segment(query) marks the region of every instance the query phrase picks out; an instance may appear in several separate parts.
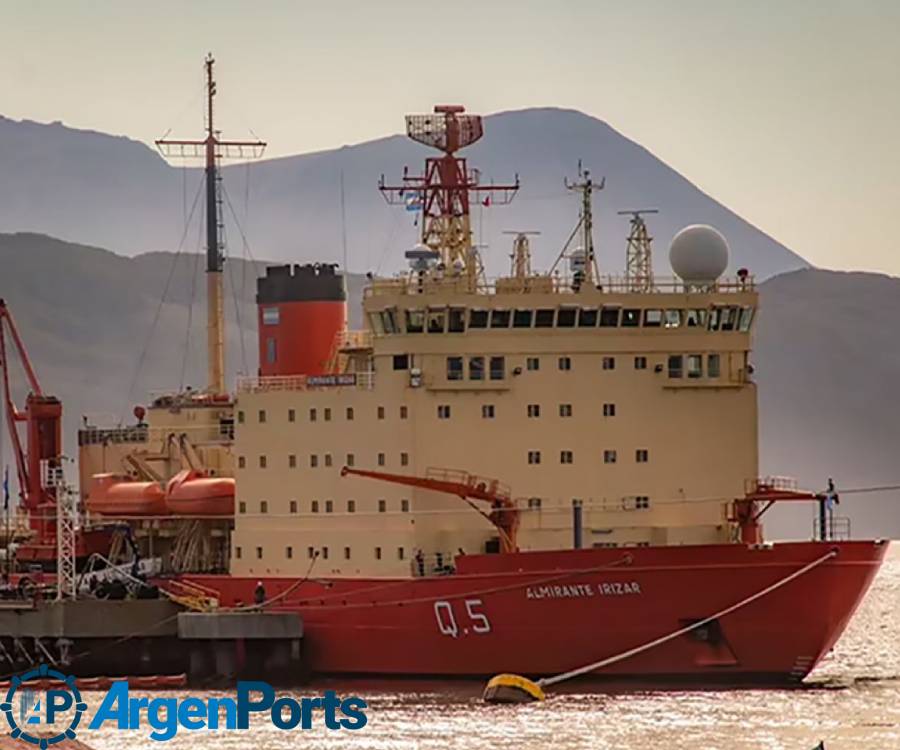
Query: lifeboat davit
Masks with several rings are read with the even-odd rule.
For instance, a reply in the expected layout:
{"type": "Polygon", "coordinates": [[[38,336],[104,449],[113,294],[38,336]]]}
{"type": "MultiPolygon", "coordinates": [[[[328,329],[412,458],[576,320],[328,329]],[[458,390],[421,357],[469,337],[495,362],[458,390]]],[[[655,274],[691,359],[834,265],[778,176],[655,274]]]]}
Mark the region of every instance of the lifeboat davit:
{"type": "Polygon", "coordinates": [[[212,477],[202,471],[190,469],[181,471],[169,481],[165,495],[165,501],[169,514],[188,516],[230,516],[234,514],[235,480],[231,477],[212,477]]]}
{"type": "Polygon", "coordinates": [[[126,516],[157,516],[166,515],[167,511],[165,494],[159,483],[136,481],[127,476],[109,473],[93,475],[87,499],[87,507],[90,512],[100,515],[121,517],[126,516]]]}

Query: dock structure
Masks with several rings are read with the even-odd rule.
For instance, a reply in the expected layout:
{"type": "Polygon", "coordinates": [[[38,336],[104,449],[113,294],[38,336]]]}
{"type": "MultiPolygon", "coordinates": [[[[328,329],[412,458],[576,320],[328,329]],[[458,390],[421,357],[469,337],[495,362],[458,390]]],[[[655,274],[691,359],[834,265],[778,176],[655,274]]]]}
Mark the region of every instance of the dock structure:
{"type": "Polygon", "coordinates": [[[251,609],[192,612],[167,599],[118,601],[84,599],[76,600],[37,602],[16,601],[0,603],[0,672],[11,675],[44,663],[78,677],[187,674],[190,682],[223,683],[239,678],[259,679],[286,684],[298,682],[302,675],[303,622],[298,614],[251,609]]]}

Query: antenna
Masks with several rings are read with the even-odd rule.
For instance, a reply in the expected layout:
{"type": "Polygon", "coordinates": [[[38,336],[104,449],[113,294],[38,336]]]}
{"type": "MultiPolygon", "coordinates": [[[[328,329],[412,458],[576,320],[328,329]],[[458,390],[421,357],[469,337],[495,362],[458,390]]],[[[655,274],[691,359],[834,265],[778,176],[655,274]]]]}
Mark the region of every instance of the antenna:
{"type": "Polygon", "coordinates": [[[627,239],[625,280],[627,288],[631,291],[644,292],[651,292],[654,287],[651,244],[653,239],[649,234],[643,215],[659,213],[657,209],[619,210],[617,215],[631,215],[630,223],[631,229],[627,239]]]}
{"type": "Polygon", "coordinates": [[[214,394],[225,394],[224,309],[224,298],[222,273],[224,261],[223,243],[220,238],[223,224],[222,213],[222,201],[218,161],[223,158],[260,158],[267,144],[262,141],[227,141],[220,138],[220,131],[215,130],[213,102],[217,90],[213,74],[214,58],[210,52],[205,60],[207,98],[206,107],[206,137],[202,140],[158,139],[155,143],[163,156],[187,158],[205,157],[206,215],[207,262],[207,344],[208,390],[214,394]]]}
{"type": "Polygon", "coordinates": [[[511,276],[518,279],[523,279],[532,275],[530,244],[528,237],[540,235],[540,231],[528,230],[520,231],[508,230],[504,230],[502,234],[509,235],[516,235],[513,244],[513,251],[510,256],[511,260],[511,276]]]}
{"type": "MultiPolygon", "coordinates": [[[[581,193],[582,203],[579,223],[569,241],[574,237],[580,227],[582,231],[584,260],[583,281],[592,286],[594,281],[599,275],[594,249],[592,233],[593,228],[592,207],[593,190],[602,190],[605,186],[605,177],[601,178],[599,185],[593,182],[589,169],[583,169],[580,158],[578,164],[578,173],[579,179],[570,183],[568,179],[564,179],[564,185],[568,190],[581,193]]],[[[580,281],[576,278],[576,282],[580,287],[580,281]]]]}
{"type": "Polygon", "coordinates": [[[470,289],[474,290],[481,268],[477,249],[472,243],[470,215],[470,201],[473,197],[486,206],[510,203],[519,187],[518,176],[514,184],[498,185],[481,185],[478,170],[468,168],[466,158],[456,156],[457,151],[478,141],[484,135],[481,115],[464,114],[464,107],[457,105],[436,105],[432,114],[406,115],[407,136],[413,140],[443,152],[443,156],[427,158],[424,175],[412,176],[405,168],[401,185],[387,185],[382,174],[378,187],[388,204],[404,204],[422,211],[421,243],[440,256],[440,263],[446,271],[468,277],[470,289]]]}

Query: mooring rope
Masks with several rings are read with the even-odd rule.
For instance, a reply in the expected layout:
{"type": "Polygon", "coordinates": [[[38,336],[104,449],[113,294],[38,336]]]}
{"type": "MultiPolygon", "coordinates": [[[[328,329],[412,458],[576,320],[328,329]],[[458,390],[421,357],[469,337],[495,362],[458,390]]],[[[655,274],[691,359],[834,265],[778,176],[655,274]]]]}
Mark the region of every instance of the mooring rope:
{"type": "Polygon", "coordinates": [[[837,549],[832,549],[828,553],[809,563],[785,577],[750,596],[697,622],[679,629],[649,642],[621,653],[548,678],[538,680],[537,684],[544,688],[613,664],[644,652],[706,625],[713,621],[732,613],[778,589],[815,568],[838,554],[837,549]]]}

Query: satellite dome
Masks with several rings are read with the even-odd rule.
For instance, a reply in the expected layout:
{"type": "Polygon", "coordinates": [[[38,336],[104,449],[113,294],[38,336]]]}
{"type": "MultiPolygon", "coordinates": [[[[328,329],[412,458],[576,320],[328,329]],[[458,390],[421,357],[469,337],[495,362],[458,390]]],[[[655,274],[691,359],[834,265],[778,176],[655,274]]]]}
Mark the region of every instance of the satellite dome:
{"type": "Polygon", "coordinates": [[[725,237],[714,227],[707,225],[690,225],[680,230],[673,239],[670,246],[669,257],[672,269],[684,282],[691,283],[708,284],[714,282],[724,273],[729,261],[729,248],[725,237]]]}

